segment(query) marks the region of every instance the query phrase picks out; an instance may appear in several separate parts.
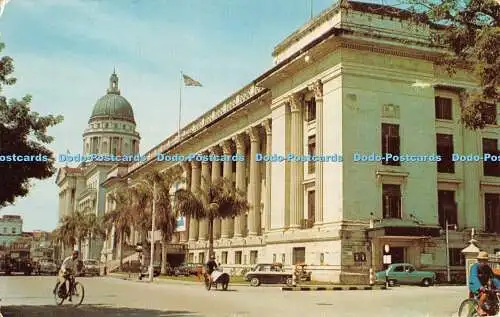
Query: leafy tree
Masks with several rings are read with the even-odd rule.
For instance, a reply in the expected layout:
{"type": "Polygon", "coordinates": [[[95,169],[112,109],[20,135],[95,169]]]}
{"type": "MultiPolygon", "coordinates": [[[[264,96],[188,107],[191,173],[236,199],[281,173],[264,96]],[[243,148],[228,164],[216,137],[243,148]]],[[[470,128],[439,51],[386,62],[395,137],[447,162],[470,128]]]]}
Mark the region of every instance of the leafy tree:
{"type": "Polygon", "coordinates": [[[193,219],[208,219],[209,228],[209,255],[213,255],[214,224],[214,220],[231,218],[242,214],[248,211],[249,207],[245,194],[241,191],[235,188],[231,181],[223,178],[219,178],[210,184],[203,190],[192,191],[181,189],[176,192],[176,207],[180,214],[191,217],[193,219]]]}
{"type": "Polygon", "coordinates": [[[434,46],[447,48],[449,53],[442,56],[438,64],[446,67],[449,74],[453,76],[458,68],[464,68],[471,71],[477,79],[480,86],[479,90],[467,92],[468,102],[462,107],[461,118],[466,127],[470,129],[482,129],[491,119],[487,112],[493,108],[492,104],[500,103],[499,89],[500,85],[500,6],[496,0],[403,0],[411,13],[414,20],[418,22],[431,23],[433,26],[431,40],[434,46]]]}
{"type": "MultiPolygon", "coordinates": [[[[28,194],[30,187],[29,179],[46,179],[52,176],[55,172],[53,152],[44,145],[53,142],[53,137],[47,135],[47,128],[62,122],[62,116],[42,116],[38,113],[31,110],[30,105],[32,99],[30,95],[24,96],[21,100],[13,99],[7,100],[6,96],[0,95],[0,174],[2,179],[2,189],[0,193],[0,208],[14,202],[16,197],[23,197],[28,194]],[[19,161],[19,156],[30,156],[30,163],[19,161]]],[[[11,76],[14,71],[14,63],[12,58],[4,55],[0,60],[0,93],[1,95],[5,86],[10,86],[16,84],[16,79],[11,76]]],[[[6,46],[0,42],[0,52],[6,46]]]]}
{"type": "Polygon", "coordinates": [[[153,194],[153,184],[156,190],[155,213],[155,229],[160,231],[162,235],[162,249],[161,270],[162,274],[166,274],[167,260],[167,244],[171,241],[176,229],[176,215],[172,206],[171,191],[176,182],[181,179],[181,174],[178,168],[172,168],[161,172],[154,170],[148,173],[137,182],[138,187],[134,187],[139,191],[134,195],[138,198],[138,202],[143,201],[143,204],[139,203],[136,211],[136,215],[141,221],[141,227],[145,233],[151,230],[152,205],[154,197],[153,194]]]}

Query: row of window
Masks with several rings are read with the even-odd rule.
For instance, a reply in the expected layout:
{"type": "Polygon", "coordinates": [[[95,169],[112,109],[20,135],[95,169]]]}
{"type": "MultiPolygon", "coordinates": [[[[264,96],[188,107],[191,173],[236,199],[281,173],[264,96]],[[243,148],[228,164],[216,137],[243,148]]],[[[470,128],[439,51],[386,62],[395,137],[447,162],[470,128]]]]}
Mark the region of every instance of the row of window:
{"type": "MultiPolygon", "coordinates": [[[[455,163],[452,156],[454,152],[453,139],[453,135],[449,134],[436,134],[437,155],[441,156],[441,161],[437,162],[437,170],[441,173],[455,173],[455,163]]],[[[392,154],[394,156],[400,156],[400,146],[399,125],[395,124],[388,124],[382,123],[382,155],[392,154]]],[[[494,157],[500,156],[500,152],[498,149],[498,139],[482,138],[482,149],[483,155],[490,154],[494,157]]],[[[500,163],[493,160],[483,161],[483,172],[484,176],[500,177],[500,163]]],[[[384,160],[383,165],[400,166],[401,162],[398,160],[384,160]]]]}
{"type": "MultiPolygon", "coordinates": [[[[16,228],[14,227],[12,227],[11,230],[11,234],[16,234],[17,232],[16,228]]],[[[3,233],[6,234],[8,233],[8,229],[7,227],[3,227],[3,233]]]]}
{"type": "MultiPolygon", "coordinates": [[[[98,123],[90,125],[92,126],[90,127],[94,128],[108,128],[113,127],[116,129],[118,128],[119,124],[115,123],[114,124],[108,123],[98,123]]],[[[122,128],[125,130],[133,130],[133,126],[124,124],[123,123],[122,128]]]]}
{"type": "MultiPolygon", "coordinates": [[[[453,120],[452,102],[452,98],[439,97],[435,97],[435,118],[442,120],[453,120]]],[[[485,104],[482,113],[482,120],[488,124],[495,125],[497,124],[497,108],[495,104],[485,104]]]]}
{"type": "MultiPolygon", "coordinates": [[[[251,250],[249,256],[249,260],[248,262],[247,255],[243,255],[243,251],[234,251],[234,259],[233,264],[238,265],[254,265],[258,263],[258,250],[251,250]]],[[[305,247],[297,247],[293,248],[292,257],[292,263],[294,264],[305,263],[305,247]]],[[[223,251],[218,261],[221,264],[228,264],[228,251],[223,251]]],[[[286,253],[281,253],[281,259],[278,259],[278,254],[273,254],[273,263],[279,262],[286,263],[286,253]]],[[[205,263],[205,252],[198,252],[198,263],[205,263]]],[[[194,260],[194,253],[188,253],[188,262],[193,264],[194,260]]],[[[323,262],[324,254],[321,254],[321,262],[323,262]]]]}
{"type": "MultiPolygon", "coordinates": [[[[435,97],[435,118],[442,120],[453,120],[453,114],[452,99],[443,97],[435,97]]],[[[497,123],[497,108],[495,104],[485,104],[484,109],[482,114],[483,118],[482,118],[487,124],[496,125],[497,123]]],[[[308,123],[316,119],[316,106],[315,99],[313,98],[305,102],[305,106],[306,114],[305,119],[308,123]]]]}
{"type": "MultiPolygon", "coordinates": [[[[455,200],[455,191],[443,190],[438,190],[438,217],[439,223],[444,229],[446,225],[458,225],[458,211],[457,204],[455,200]]],[[[383,184],[383,217],[389,219],[394,218],[401,219],[402,215],[402,202],[401,185],[383,184]]],[[[484,193],[484,214],[485,232],[490,233],[500,234],[500,194],[494,193],[484,193]]]]}

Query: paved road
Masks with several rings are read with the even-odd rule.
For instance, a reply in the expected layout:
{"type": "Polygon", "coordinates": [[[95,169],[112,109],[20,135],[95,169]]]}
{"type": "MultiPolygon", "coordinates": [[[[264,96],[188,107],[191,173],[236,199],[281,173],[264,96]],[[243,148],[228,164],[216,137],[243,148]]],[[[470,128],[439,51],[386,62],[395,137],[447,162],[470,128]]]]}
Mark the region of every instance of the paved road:
{"type": "Polygon", "coordinates": [[[1,276],[0,281],[0,294],[3,317],[54,317],[91,317],[117,316],[136,317],[288,317],[349,317],[353,316],[388,317],[396,316],[413,317],[449,317],[454,316],[460,302],[466,293],[465,287],[399,287],[388,290],[364,291],[282,292],[279,288],[263,287],[256,288],[246,287],[232,287],[226,292],[214,290],[208,292],[201,285],[164,284],[151,284],[127,281],[111,278],[80,278],[86,289],[84,304],[76,309],[71,306],[56,307],[51,293],[56,277],[27,277],[23,276],[5,277],[1,276]]]}

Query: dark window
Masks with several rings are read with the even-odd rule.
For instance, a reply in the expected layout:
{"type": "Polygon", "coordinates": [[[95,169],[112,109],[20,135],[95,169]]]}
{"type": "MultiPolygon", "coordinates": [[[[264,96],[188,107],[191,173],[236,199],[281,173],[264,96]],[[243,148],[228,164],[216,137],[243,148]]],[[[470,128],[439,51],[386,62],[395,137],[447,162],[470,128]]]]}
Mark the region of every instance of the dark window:
{"type": "Polygon", "coordinates": [[[293,248],[293,264],[304,264],[305,262],[305,248],[303,247],[299,247],[297,248],[293,248]]]}
{"type": "Polygon", "coordinates": [[[500,194],[490,193],[486,193],[485,196],[485,231],[489,233],[495,233],[500,234],[500,194]]]}
{"type": "Polygon", "coordinates": [[[15,234],[16,233],[16,229],[17,228],[13,227],[11,229],[12,234],[15,234]]]}
{"type": "Polygon", "coordinates": [[[199,255],[199,263],[203,264],[204,262],[205,264],[205,254],[204,252],[200,252],[199,255]]]}
{"type": "Polygon", "coordinates": [[[498,149],[498,139],[493,139],[483,138],[482,140],[484,161],[483,162],[483,170],[484,176],[489,176],[500,177],[500,161],[497,159],[500,158],[500,152],[498,149]],[[491,157],[485,157],[488,153],[491,157]]]}
{"type": "Polygon", "coordinates": [[[235,264],[242,264],[242,251],[235,251],[235,264]]]}
{"type": "Polygon", "coordinates": [[[232,172],[235,173],[236,173],[236,165],[237,167],[236,162],[233,162],[232,165],[232,172]]]}
{"type": "Polygon", "coordinates": [[[308,122],[312,121],[316,119],[316,102],[314,98],[310,99],[311,100],[306,101],[306,121],[308,122]]]}
{"type": "Polygon", "coordinates": [[[386,158],[381,162],[385,165],[400,166],[400,161],[394,159],[394,155],[399,157],[400,153],[400,142],[399,129],[399,125],[393,124],[382,124],[382,155],[386,158]],[[393,156],[388,157],[389,154],[393,156]]]}
{"type": "Polygon", "coordinates": [[[439,97],[435,97],[435,115],[436,119],[452,120],[452,99],[448,98],[439,97]]]}
{"type": "Polygon", "coordinates": [[[250,264],[257,264],[258,255],[258,251],[250,251],[250,264]]]}
{"type": "Polygon", "coordinates": [[[315,220],[315,191],[313,190],[307,192],[308,199],[307,204],[308,202],[308,223],[311,227],[315,220]]]}
{"type": "Polygon", "coordinates": [[[441,156],[441,161],[437,161],[437,169],[439,173],[455,173],[455,167],[454,163],[452,159],[452,155],[454,150],[453,143],[453,135],[445,134],[436,134],[437,150],[437,154],[441,156]]]}
{"type": "Polygon", "coordinates": [[[401,218],[401,189],[400,185],[383,184],[383,197],[382,195],[383,203],[383,214],[384,218],[401,218]]]}
{"type": "Polygon", "coordinates": [[[496,104],[485,103],[484,106],[482,113],[482,118],[485,123],[488,124],[496,125],[497,123],[497,108],[496,104]]]}
{"type": "MultiPolygon", "coordinates": [[[[313,136],[309,136],[308,141],[308,155],[313,156],[316,154],[316,140],[315,135],[313,136]]],[[[315,164],[316,162],[311,160],[311,161],[308,162],[308,173],[311,174],[315,172],[315,164]]]]}
{"type": "Polygon", "coordinates": [[[193,263],[194,261],[194,253],[189,253],[188,256],[188,263],[193,263]]]}
{"type": "Polygon", "coordinates": [[[442,228],[445,228],[446,222],[447,220],[449,225],[458,225],[457,220],[458,216],[457,215],[457,205],[455,201],[455,191],[439,190],[438,193],[438,215],[439,223],[442,228]]]}
{"type": "Polygon", "coordinates": [[[223,251],[221,254],[221,260],[222,264],[227,264],[228,254],[228,252],[227,251],[223,251]]]}
{"type": "Polygon", "coordinates": [[[462,266],[462,268],[465,264],[465,260],[460,248],[450,248],[449,251],[449,265],[452,266],[462,266]]]}
{"type": "Polygon", "coordinates": [[[404,272],[404,266],[400,265],[402,266],[396,266],[393,271],[396,272],[404,272]]]}

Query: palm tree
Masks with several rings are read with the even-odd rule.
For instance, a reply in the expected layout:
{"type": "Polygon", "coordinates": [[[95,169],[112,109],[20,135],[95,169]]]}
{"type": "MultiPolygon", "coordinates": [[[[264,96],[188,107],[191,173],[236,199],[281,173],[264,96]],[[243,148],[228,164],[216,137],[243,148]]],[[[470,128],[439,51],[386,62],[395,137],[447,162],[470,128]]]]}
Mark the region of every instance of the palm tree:
{"type": "MultiPolygon", "coordinates": [[[[176,229],[176,215],[173,209],[170,191],[176,183],[180,180],[181,176],[180,170],[176,168],[172,168],[161,172],[154,170],[146,174],[139,184],[147,183],[149,188],[138,193],[137,193],[139,200],[148,197],[148,205],[144,204],[141,206],[149,210],[152,210],[153,193],[151,189],[155,186],[156,194],[155,210],[156,216],[155,221],[156,225],[155,229],[159,229],[162,235],[162,242],[161,274],[166,274],[167,262],[167,245],[171,241],[176,229]]],[[[138,214],[141,216],[148,215],[147,219],[149,223],[144,223],[144,228],[148,228],[151,218],[151,214],[142,210],[138,210],[138,214]]],[[[143,189],[145,187],[139,187],[143,189]]]]}
{"type": "MultiPolygon", "coordinates": [[[[57,241],[63,243],[64,246],[71,246],[72,250],[77,243],[76,234],[77,230],[75,218],[72,214],[64,216],[61,220],[61,223],[56,233],[57,237],[57,241]]],[[[61,251],[64,253],[64,250],[61,251]]]]}
{"type": "Polygon", "coordinates": [[[84,215],[85,217],[83,225],[86,233],[86,237],[89,242],[89,250],[91,250],[92,244],[93,239],[103,238],[103,240],[106,236],[106,232],[104,226],[102,217],[98,217],[93,213],[88,213],[84,215]]]}
{"type": "Polygon", "coordinates": [[[215,219],[225,219],[237,216],[248,211],[249,207],[245,194],[241,191],[235,188],[231,181],[223,178],[219,178],[210,184],[203,190],[199,190],[195,192],[183,189],[176,191],[176,208],[180,214],[196,219],[200,219],[207,218],[209,226],[209,255],[213,255],[213,238],[214,234],[213,229],[215,219]]]}
{"type": "Polygon", "coordinates": [[[114,226],[115,231],[119,238],[120,248],[120,256],[119,269],[122,270],[123,266],[123,251],[125,239],[130,237],[131,233],[130,227],[134,223],[132,207],[132,199],[131,194],[127,188],[123,187],[111,195],[111,199],[115,204],[114,209],[104,214],[102,221],[106,232],[111,232],[114,226]]]}

